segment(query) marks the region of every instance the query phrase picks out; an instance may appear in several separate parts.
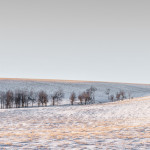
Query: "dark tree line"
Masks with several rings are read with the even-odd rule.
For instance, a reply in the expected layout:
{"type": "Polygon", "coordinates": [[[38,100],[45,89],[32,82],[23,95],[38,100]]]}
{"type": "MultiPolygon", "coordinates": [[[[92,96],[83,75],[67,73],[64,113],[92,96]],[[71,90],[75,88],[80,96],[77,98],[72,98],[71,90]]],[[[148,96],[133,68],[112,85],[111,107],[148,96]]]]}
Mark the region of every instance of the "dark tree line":
{"type": "MultiPolygon", "coordinates": [[[[9,90],[5,92],[0,92],[0,103],[1,109],[7,108],[5,109],[12,108],[21,108],[37,106],[39,107],[42,106],[47,106],[49,102],[50,103],[54,106],[60,104],[63,99],[65,94],[64,94],[63,90],[58,90],[49,96],[46,92],[42,90],[38,92],[29,91],[25,90],[19,90],[13,91],[9,90]]],[[[93,87],[90,87],[90,88],[84,91],[80,94],[77,96],[75,92],[73,91],[70,96],[69,98],[70,100],[70,104],[73,105],[77,102],[77,104],[81,104],[81,105],[85,104],[90,104],[95,103],[95,98],[94,94],[97,89],[93,87]]]]}
{"type": "MultiPolygon", "coordinates": [[[[92,104],[95,103],[95,91],[98,90],[94,87],[90,87],[90,88],[78,95],[78,99],[81,105],[86,104],[84,105],[88,104],[92,104]]],[[[76,100],[77,96],[76,96],[75,92],[72,92],[70,96],[70,102],[72,106],[76,100]]]]}
{"type": "Polygon", "coordinates": [[[106,89],[105,93],[108,97],[108,100],[112,101],[112,102],[126,99],[128,99],[126,98],[130,99],[134,97],[131,97],[132,92],[130,91],[126,92],[123,90],[121,90],[117,92],[113,95],[112,93],[110,96],[110,92],[111,90],[110,89],[106,89]]]}
{"type": "Polygon", "coordinates": [[[30,102],[32,102],[33,104],[34,100],[31,96],[31,93],[33,92],[29,92],[22,90],[17,90],[14,92],[10,90],[5,92],[0,92],[0,96],[1,106],[2,110],[4,108],[12,108],[16,107],[17,108],[21,108],[28,107],[30,102]]]}
{"type": "Polygon", "coordinates": [[[57,90],[59,91],[53,92],[55,93],[51,95],[52,100],[52,104],[53,106],[56,105],[57,102],[57,105],[61,102],[64,97],[64,92],[61,90],[57,90]]]}
{"type": "MultiPolygon", "coordinates": [[[[47,105],[50,100],[48,97],[48,94],[44,91],[37,92],[21,90],[17,90],[14,92],[10,90],[9,90],[5,92],[0,92],[0,108],[2,109],[7,108],[5,109],[12,108],[21,108],[37,106],[39,107],[42,106],[47,106],[47,105]]],[[[51,98],[54,106],[57,102],[57,104],[61,101],[64,96],[64,94],[62,90],[57,90],[59,91],[53,92],[55,93],[51,95],[51,98]]]]}
{"type": "MultiPolygon", "coordinates": [[[[42,90],[38,92],[29,91],[23,90],[19,90],[13,91],[9,90],[5,92],[0,92],[0,108],[2,109],[7,108],[5,109],[12,108],[20,108],[38,106],[38,107],[42,106],[46,106],[51,103],[52,106],[60,104],[63,99],[65,94],[64,94],[63,90],[58,90],[49,96],[46,92],[42,90]]],[[[71,105],[78,104],[82,105],[91,104],[95,103],[95,93],[97,90],[96,88],[91,86],[89,89],[87,89],[78,95],[73,91],[70,95],[69,99],[71,105]]],[[[131,91],[127,93],[125,91],[121,90],[115,94],[110,95],[110,89],[106,89],[105,93],[108,97],[108,100],[112,101],[123,100],[127,98],[131,99],[131,91]]]]}

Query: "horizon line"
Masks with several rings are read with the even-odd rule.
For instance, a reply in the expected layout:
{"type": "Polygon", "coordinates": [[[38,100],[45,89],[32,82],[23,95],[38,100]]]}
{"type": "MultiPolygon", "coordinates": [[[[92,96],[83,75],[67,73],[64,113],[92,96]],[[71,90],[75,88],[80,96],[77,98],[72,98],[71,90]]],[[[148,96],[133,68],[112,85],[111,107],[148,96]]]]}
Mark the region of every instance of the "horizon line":
{"type": "Polygon", "coordinates": [[[44,79],[38,78],[9,78],[1,77],[0,80],[17,80],[32,81],[42,81],[47,82],[45,81],[50,82],[50,81],[53,82],[68,82],[77,83],[84,82],[82,83],[86,82],[85,83],[91,82],[96,83],[111,83],[126,84],[139,84],[142,85],[140,84],[145,85],[150,85],[150,84],[146,83],[136,83],[122,82],[108,81],[102,81],[88,80],[74,80],[70,79],[72,80],[68,79],[48,79],[44,78],[46,79],[42,78],[44,79]]]}

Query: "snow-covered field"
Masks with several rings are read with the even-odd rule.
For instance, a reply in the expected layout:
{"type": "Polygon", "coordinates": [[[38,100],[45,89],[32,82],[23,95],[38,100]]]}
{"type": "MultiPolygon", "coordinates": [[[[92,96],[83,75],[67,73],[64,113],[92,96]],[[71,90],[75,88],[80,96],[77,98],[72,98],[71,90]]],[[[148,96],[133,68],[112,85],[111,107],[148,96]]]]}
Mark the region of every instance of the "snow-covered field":
{"type": "Polygon", "coordinates": [[[72,91],[79,93],[87,89],[92,85],[98,89],[95,94],[96,94],[96,102],[107,102],[107,97],[105,94],[105,89],[110,88],[112,93],[114,93],[121,89],[127,91],[131,91],[133,97],[139,97],[129,100],[87,105],[73,105],[75,106],[66,105],[42,107],[24,108],[14,109],[16,108],[8,109],[0,109],[0,149],[4,148],[9,149],[55,149],[59,150],[66,149],[133,149],[150,149],[150,95],[150,85],[134,84],[113,83],[95,82],[75,82],[63,81],[65,82],[43,81],[7,80],[0,80],[0,90],[3,91],[10,89],[25,89],[37,91],[42,89],[47,91],[50,95],[54,91],[60,88],[64,90],[65,94],[65,98],[64,101],[66,101],[72,91]]]}
{"type": "Polygon", "coordinates": [[[32,90],[36,92],[42,90],[46,91],[49,96],[54,92],[59,89],[61,89],[64,91],[65,95],[65,97],[63,103],[68,104],[66,103],[70,103],[69,98],[70,95],[74,90],[77,95],[84,91],[92,86],[97,88],[97,90],[95,94],[95,98],[96,102],[109,102],[108,97],[105,93],[106,89],[110,89],[110,95],[113,94],[115,95],[119,90],[123,90],[125,91],[127,96],[128,96],[128,93],[131,93],[131,97],[138,97],[149,96],[150,94],[150,85],[138,84],[117,83],[105,82],[89,82],[77,81],[73,81],[53,80],[14,80],[4,79],[0,79],[0,91],[5,91],[10,89],[13,90],[19,89],[32,90]]]}
{"type": "Polygon", "coordinates": [[[16,109],[0,110],[0,148],[17,149],[83,149],[146,149],[150,149],[150,97],[145,97],[143,98],[138,98],[130,100],[118,101],[119,102],[101,104],[77,106],[63,106],[32,108],[24,108],[16,109]]]}

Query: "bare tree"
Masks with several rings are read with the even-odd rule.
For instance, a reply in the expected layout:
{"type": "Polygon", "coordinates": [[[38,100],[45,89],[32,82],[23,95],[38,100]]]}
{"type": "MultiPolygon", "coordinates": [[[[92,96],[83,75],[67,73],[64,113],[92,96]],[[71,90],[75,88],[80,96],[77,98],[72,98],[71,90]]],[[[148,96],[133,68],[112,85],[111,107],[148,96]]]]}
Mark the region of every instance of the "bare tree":
{"type": "Polygon", "coordinates": [[[132,98],[131,94],[132,96],[132,92],[130,91],[128,91],[128,98],[131,99],[132,98]]]}
{"type": "Polygon", "coordinates": [[[121,94],[117,92],[116,95],[116,100],[120,100],[121,95],[119,95],[121,94]]]}
{"type": "Polygon", "coordinates": [[[70,96],[70,101],[72,106],[73,105],[76,98],[76,96],[75,92],[72,92],[70,96]]]}
{"type": "Polygon", "coordinates": [[[95,92],[97,89],[96,88],[91,86],[91,87],[82,93],[78,95],[78,98],[80,102],[80,104],[84,104],[83,103],[86,105],[88,103],[95,103],[95,92]]]}
{"type": "Polygon", "coordinates": [[[95,103],[95,93],[97,90],[98,89],[92,86],[90,88],[86,90],[86,98],[88,95],[88,99],[87,97],[89,103],[95,103]]]}
{"type": "Polygon", "coordinates": [[[57,93],[55,91],[55,93],[51,95],[52,100],[52,104],[54,107],[55,103],[55,102],[57,98],[57,93]]]}
{"type": "Polygon", "coordinates": [[[59,102],[60,103],[64,97],[64,93],[63,90],[59,89],[61,90],[59,90],[55,92],[53,92],[55,93],[51,95],[52,101],[52,102],[53,107],[56,103],[57,101],[57,106],[59,102]]]}
{"type": "Polygon", "coordinates": [[[0,92],[1,105],[1,109],[4,109],[5,107],[6,94],[5,92],[0,92]]]}
{"type": "Polygon", "coordinates": [[[47,106],[48,100],[48,96],[46,92],[42,91],[40,91],[39,94],[38,102],[38,106],[40,106],[41,103],[43,107],[44,103],[46,107],[47,106]]]}
{"type": "Polygon", "coordinates": [[[27,96],[27,92],[22,90],[21,92],[20,90],[21,100],[22,107],[28,107],[28,101],[27,96]]]}
{"type": "Polygon", "coordinates": [[[110,95],[110,97],[109,97],[112,102],[114,101],[114,95],[110,95]]]}
{"type": "Polygon", "coordinates": [[[13,106],[13,101],[14,99],[13,92],[9,90],[9,91],[6,92],[6,100],[5,98],[6,102],[5,101],[6,108],[12,108],[13,106]]]}
{"type": "Polygon", "coordinates": [[[83,104],[83,99],[84,99],[82,94],[79,94],[78,97],[79,100],[81,105],[83,104]]]}
{"type": "Polygon", "coordinates": [[[126,99],[126,94],[124,90],[120,90],[120,96],[121,100],[126,99]]]}
{"type": "Polygon", "coordinates": [[[91,99],[90,94],[89,92],[83,92],[82,94],[84,101],[85,105],[89,102],[90,102],[91,99]]]}
{"type": "Polygon", "coordinates": [[[14,97],[15,101],[16,108],[20,108],[21,106],[21,91],[20,90],[16,90],[15,93],[15,99],[14,97]]]}
{"type": "Polygon", "coordinates": [[[36,94],[32,91],[31,90],[28,94],[28,101],[32,103],[32,108],[33,106],[33,105],[36,101],[36,94]]]}
{"type": "Polygon", "coordinates": [[[0,92],[0,96],[1,106],[1,110],[3,107],[3,101],[1,100],[3,100],[2,96],[2,92],[0,92]]]}
{"type": "Polygon", "coordinates": [[[124,90],[120,90],[120,91],[116,93],[116,100],[122,100],[126,99],[126,94],[124,90]]]}
{"type": "Polygon", "coordinates": [[[105,93],[108,97],[108,101],[109,99],[110,89],[106,89],[105,93]]]}

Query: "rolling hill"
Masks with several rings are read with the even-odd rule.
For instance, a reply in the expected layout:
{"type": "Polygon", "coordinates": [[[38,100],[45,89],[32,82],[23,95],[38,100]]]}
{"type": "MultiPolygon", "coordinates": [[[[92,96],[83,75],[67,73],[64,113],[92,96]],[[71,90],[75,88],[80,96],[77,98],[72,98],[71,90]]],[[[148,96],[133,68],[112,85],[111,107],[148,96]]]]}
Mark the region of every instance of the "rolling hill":
{"type": "Polygon", "coordinates": [[[150,85],[148,84],[138,84],[124,83],[106,82],[86,81],[82,81],[64,80],[60,80],[40,79],[13,79],[1,78],[0,81],[0,91],[4,91],[9,90],[9,89],[14,91],[18,89],[32,90],[36,92],[42,90],[46,91],[49,96],[54,92],[59,89],[61,89],[64,91],[65,95],[65,97],[63,103],[69,103],[68,99],[72,91],[75,91],[77,95],[78,94],[79,94],[92,86],[97,88],[97,90],[95,93],[95,99],[97,103],[102,102],[109,102],[108,97],[105,93],[106,89],[110,89],[110,95],[113,94],[114,94],[120,90],[124,90],[126,92],[127,98],[129,92],[131,93],[131,97],[141,97],[150,95],[150,85]]]}

